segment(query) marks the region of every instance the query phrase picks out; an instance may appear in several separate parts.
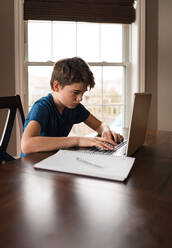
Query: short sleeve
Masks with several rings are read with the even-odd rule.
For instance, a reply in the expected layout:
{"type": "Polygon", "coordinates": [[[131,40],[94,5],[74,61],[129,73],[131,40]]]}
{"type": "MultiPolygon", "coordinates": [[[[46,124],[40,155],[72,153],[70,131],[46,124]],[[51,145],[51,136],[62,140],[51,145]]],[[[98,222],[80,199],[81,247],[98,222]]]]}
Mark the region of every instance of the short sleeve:
{"type": "Polygon", "coordinates": [[[76,115],[76,119],[74,121],[75,125],[77,123],[83,122],[89,117],[90,113],[82,104],[79,104],[76,109],[77,113],[76,115]]]}
{"type": "Polygon", "coordinates": [[[49,113],[48,109],[45,104],[44,104],[41,102],[36,102],[33,106],[29,114],[29,121],[34,120],[38,122],[39,122],[39,123],[41,127],[41,131],[45,130],[49,119],[49,113]]]}

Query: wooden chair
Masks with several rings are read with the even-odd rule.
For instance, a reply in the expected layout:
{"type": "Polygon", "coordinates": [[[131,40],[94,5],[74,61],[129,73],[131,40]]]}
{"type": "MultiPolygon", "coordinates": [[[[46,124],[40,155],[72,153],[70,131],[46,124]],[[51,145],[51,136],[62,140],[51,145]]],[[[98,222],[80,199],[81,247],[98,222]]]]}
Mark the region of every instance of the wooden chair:
{"type": "Polygon", "coordinates": [[[0,164],[5,161],[15,160],[14,159],[14,157],[13,157],[9,154],[6,152],[9,142],[12,131],[14,124],[17,111],[17,109],[19,113],[21,118],[22,125],[24,125],[25,120],[24,113],[20,97],[19,95],[15,95],[17,96],[12,96],[0,97],[0,109],[8,109],[8,113],[2,136],[0,143],[0,164]]]}

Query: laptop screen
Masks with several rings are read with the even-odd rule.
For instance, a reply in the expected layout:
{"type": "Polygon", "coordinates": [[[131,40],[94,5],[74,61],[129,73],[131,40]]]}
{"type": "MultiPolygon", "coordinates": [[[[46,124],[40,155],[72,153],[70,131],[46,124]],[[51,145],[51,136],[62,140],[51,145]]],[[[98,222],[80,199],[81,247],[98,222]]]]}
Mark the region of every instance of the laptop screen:
{"type": "Polygon", "coordinates": [[[140,148],[144,143],[146,134],[148,119],[150,106],[151,100],[151,94],[149,93],[135,93],[134,98],[133,108],[130,125],[128,137],[128,145],[126,155],[129,156],[130,156],[140,148]]]}

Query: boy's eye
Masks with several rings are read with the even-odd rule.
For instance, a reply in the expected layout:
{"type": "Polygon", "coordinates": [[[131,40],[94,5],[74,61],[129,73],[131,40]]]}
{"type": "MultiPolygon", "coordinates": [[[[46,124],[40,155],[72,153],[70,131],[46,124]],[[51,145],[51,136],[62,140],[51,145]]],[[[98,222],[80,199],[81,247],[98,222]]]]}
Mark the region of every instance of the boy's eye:
{"type": "Polygon", "coordinates": [[[73,92],[73,94],[78,95],[80,93],[76,92],[73,92]]]}
{"type": "Polygon", "coordinates": [[[73,91],[72,94],[76,95],[74,96],[81,95],[79,94],[85,95],[86,91],[85,92],[77,91],[73,91]]]}
{"type": "Polygon", "coordinates": [[[75,95],[84,94],[85,92],[82,93],[81,91],[73,91],[73,92],[75,95]]]}

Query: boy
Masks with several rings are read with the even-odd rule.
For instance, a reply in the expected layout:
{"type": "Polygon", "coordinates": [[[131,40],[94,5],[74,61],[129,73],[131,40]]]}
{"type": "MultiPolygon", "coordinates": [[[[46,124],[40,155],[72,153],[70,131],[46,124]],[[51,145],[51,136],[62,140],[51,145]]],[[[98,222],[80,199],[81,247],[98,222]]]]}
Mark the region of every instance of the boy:
{"type": "Polygon", "coordinates": [[[104,149],[113,149],[109,144],[115,145],[123,139],[121,135],[111,131],[109,127],[104,124],[91,114],[89,112],[81,103],[83,95],[87,90],[93,88],[95,84],[93,74],[83,59],[77,57],[65,59],[59,61],[55,64],[50,83],[53,93],[36,101],[26,119],[24,126],[24,130],[21,142],[22,156],[36,152],[57,150],[61,148],[67,148],[75,146],[82,147],[91,147],[95,146],[104,149]],[[83,122],[103,137],[67,137],[73,125],[73,124],[83,122]]]}

